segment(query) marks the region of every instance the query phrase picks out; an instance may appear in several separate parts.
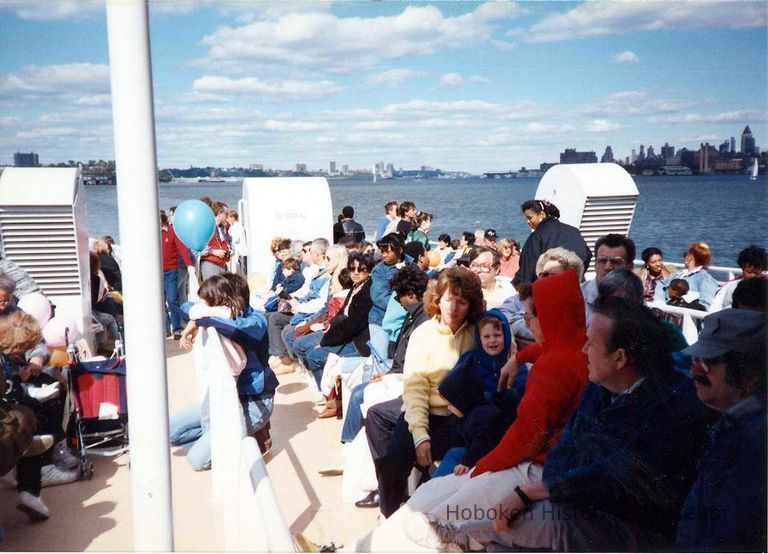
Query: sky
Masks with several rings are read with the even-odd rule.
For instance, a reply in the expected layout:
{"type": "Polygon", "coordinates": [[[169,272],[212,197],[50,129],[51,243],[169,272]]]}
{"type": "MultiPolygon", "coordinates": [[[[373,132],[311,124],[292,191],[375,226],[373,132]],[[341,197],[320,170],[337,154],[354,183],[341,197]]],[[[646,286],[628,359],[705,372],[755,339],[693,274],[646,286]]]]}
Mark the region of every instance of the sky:
{"type": "MultiPolygon", "coordinates": [[[[702,141],[716,145],[735,136],[739,148],[741,131],[749,124],[761,149],[768,146],[766,2],[462,2],[349,1],[333,2],[150,0],[150,21],[158,163],[160,167],[263,165],[268,168],[291,168],[303,162],[311,169],[327,168],[330,160],[354,168],[369,168],[378,160],[407,169],[427,165],[449,171],[503,171],[558,161],[563,149],[594,150],[599,158],[608,144],[621,159],[643,145],[697,148],[702,141]]],[[[12,164],[13,152],[37,151],[43,165],[67,160],[114,159],[106,10],[102,0],[0,0],[0,164],[12,164]]]]}

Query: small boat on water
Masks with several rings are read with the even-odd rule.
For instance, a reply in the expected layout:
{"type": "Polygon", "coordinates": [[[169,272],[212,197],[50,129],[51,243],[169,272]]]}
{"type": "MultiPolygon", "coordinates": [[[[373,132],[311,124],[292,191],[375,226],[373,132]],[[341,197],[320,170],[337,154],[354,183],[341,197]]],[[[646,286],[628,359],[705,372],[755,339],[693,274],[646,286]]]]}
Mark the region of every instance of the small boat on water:
{"type": "Polygon", "coordinates": [[[758,171],[758,162],[757,158],[754,158],[750,173],[750,180],[755,180],[757,179],[758,171]]]}

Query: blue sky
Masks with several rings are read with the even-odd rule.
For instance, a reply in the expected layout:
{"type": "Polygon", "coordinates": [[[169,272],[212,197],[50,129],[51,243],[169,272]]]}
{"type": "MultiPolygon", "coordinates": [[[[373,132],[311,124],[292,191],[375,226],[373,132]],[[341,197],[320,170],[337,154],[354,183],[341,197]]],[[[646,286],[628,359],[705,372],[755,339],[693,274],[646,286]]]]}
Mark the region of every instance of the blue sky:
{"type": "MultiPolygon", "coordinates": [[[[299,161],[313,168],[328,167],[328,160],[364,169],[380,160],[405,169],[427,164],[448,170],[499,171],[555,161],[566,146],[602,153],[608,144],[622,158],[642,144],[660,149],[664,142],[693,149],[702,141],[718,144],[750,126],[761,148],[768,149],[766,4],[762,2],[309,2],[247,2],[166,0],[150,3],[159,166],[263,164],[275,168],[290,168],[299,161]]],[[[14,151],[37,151],[42,162],[113,158],[105,7],[96,0],[0,0],[0,163],[11,164],[14,151]]]]}

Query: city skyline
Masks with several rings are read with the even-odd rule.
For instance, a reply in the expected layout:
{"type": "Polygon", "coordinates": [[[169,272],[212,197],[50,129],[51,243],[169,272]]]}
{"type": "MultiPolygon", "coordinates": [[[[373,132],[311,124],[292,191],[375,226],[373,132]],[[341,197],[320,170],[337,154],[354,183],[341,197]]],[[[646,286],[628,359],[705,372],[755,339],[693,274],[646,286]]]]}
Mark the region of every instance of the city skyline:
{"type": "MultiPolygon", "coordinates": [[[[599,158],[608,144],[619,161],[642,145],[697,149],[702,142],[718,145],[750,125],[761,151],[768,145],[768,115],[764,106],[766,74],[766,14],[761,3],[630,3],[353,3],[224,3],[182,0],[150,2],[159,167],[213,166],[326,167],[331,159],[351,168],[369,168],[378,161],[394,161],[400,167],[428,166],[479,173],[555,162],[563,149],[594,150],[599,158]]],[[[113,157],[109,80],[104,7],[99,1],[59,2],[1,0],[0,46],[0,164],[10,164],[13,152],[36,151],[43,161],[113,157]]]]}

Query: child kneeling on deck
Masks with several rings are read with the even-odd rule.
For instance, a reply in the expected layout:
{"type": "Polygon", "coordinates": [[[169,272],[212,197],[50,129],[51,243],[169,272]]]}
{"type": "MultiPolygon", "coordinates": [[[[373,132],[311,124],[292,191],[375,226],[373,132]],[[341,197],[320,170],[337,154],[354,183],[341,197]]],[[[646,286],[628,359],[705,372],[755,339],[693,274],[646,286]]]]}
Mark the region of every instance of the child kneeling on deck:
{"type": "MultiPolygon", "coordinates": [[[[200,327],[209,327],[214,329],[222,336],[230,340],[236,351],[234,358],[245,356],[244,366],[237,377],[237,388],[242,409],[247,433],[256,437],[263,453],[272,445],[269,436],[269,422],[273,409],[274,392],[278,383],[277,378],[267,364],[266,335],[267,322],[264,316],[250,307],[248,284],[242,276],[229,273],[223,273],[208,278],[201,286],[198,292],[201,301],[195,304],[187,303],[182,306],[182,311],[190,320],[182,334],[180,346],[185,349],[190,348],[200,327]]],[[[211,468],[211,444],[208,401],[208,391],[206,385],[202,405],[193,406],[173,415],[170,421],[170,440],[172,445],[191,444],[186,458],[195,470],[199,471],[211,468]]]]}

